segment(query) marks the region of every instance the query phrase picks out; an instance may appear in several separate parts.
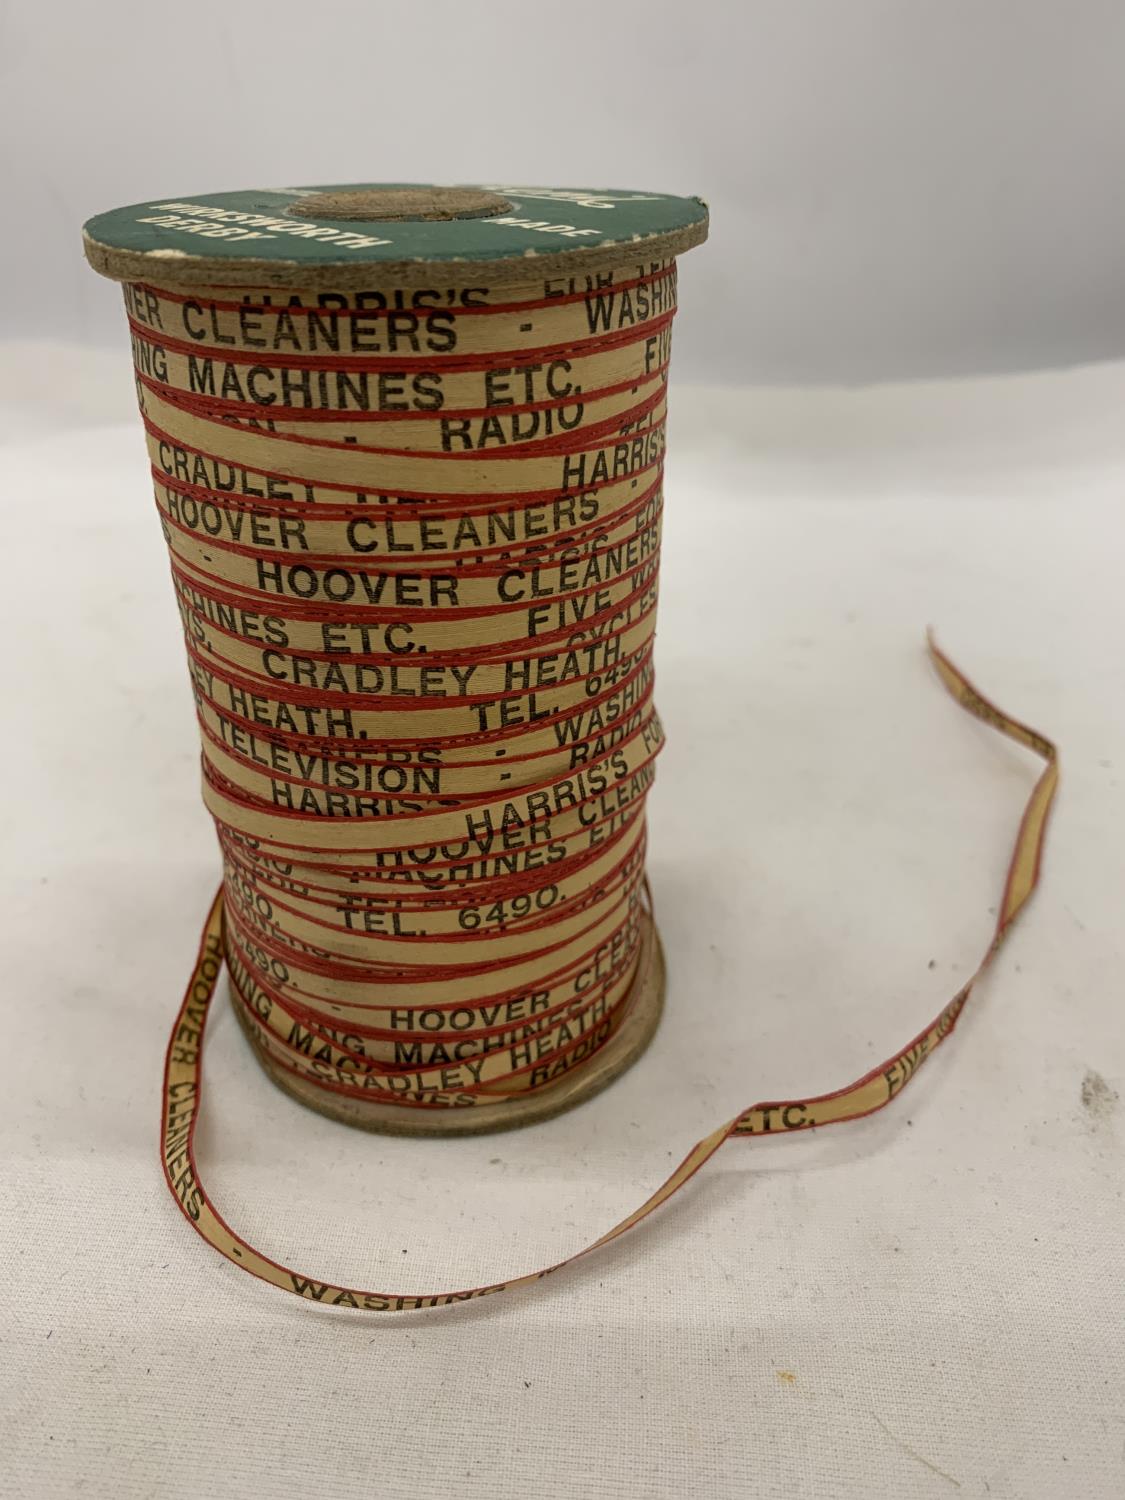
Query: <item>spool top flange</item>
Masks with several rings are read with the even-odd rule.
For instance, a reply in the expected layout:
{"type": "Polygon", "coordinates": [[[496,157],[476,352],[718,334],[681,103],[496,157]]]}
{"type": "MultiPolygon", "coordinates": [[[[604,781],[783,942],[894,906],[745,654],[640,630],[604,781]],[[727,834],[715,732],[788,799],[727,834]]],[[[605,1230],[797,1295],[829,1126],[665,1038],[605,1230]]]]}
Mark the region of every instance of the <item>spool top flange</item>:
{"type": "Polygon", "coordinates": [[[361,184],[233,192],[156,200],[97,215],[84,226],[85,251],[92,268],[114,279],[177,284],[355,289],[376,280],[408,285],[431,281],[437,267],[458,268],[501,281],[527,280],[641,259],[654,260],[677,255],[706,239],[709,210],[700,198],[619,190],[520,188],[501,186],[439,187],[415,184],[361,184]]]}

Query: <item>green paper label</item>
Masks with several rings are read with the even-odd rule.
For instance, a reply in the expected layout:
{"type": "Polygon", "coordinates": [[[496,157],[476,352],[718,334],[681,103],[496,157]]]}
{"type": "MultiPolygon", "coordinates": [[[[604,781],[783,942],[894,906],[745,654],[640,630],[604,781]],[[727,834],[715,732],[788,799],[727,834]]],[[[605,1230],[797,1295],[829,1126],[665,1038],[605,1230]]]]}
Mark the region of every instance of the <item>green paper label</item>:
{"type": "Polygon", "coordinates": [[[511,210],[487,217],[449,220],[364,221],[298,217],[289,213],[294,203],[313,194],[384,187],[409,188],[419,184],[347,184],[288,189],[232,192],[182,198],[166,198],[118,209],[92,218],[84,228],[89,239],[108,249],[132,251],[171,261],[180,256],[212,256],[226,260],[276,260],[310,266],[446,260],[491,261],[587,248],[594,251],[681,230],[706,222],[708,209],[700,199],[617,190],[524,188],[475,184],[508,200],[511,210]]]}

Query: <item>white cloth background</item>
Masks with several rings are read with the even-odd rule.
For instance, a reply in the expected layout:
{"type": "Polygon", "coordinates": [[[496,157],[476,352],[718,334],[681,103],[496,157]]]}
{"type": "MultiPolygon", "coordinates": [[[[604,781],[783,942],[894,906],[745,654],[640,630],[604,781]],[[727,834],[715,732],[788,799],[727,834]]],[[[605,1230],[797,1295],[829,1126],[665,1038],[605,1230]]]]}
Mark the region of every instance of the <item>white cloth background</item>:
{"type": "Polygon", "coordinates": [[[956,1033],[895,1107],[874,1120],[787,1141],[733,1142],[667,1211],[615,1247],[533,1290],[438,1313],[387,1317],[331,1312],[290,1299],[230,1268],[188,1230],[162,1184],[156,1151],[161,1054],[219,864],[198,791],[196,734],[173,604],[124,357],[42,347],[9,350],[4,362],[4,945],[0,1373],[4,1420],[0,1493],[16,1496],[536,1498],[1118,1496],[1125,1488],[1122,930],[1125,368],[859,391],[674,391],[657,689],[669,740],[651,802],[651,869],[670,970],[667,1016],[651,1049],[626,1077],[581,1110],[523,1132],[465,1141],[391,1140],[350,1131],[300,1108],[265,1080],[222,1002],[209,1041],[201,1161],[217,1204],[256,1245],[297,1268],[387,1290],[443,1290],[535,1267],[578,1247],[635,1205],[697,1137],[754,1099],[841,1086],[907,1039],[953,993],[987,941],[1016,823],[1039,764],[957,711],[925,664],[926,623],[981,688],[1061,742],[1063,783],[1040,893],[956,1033]]]}

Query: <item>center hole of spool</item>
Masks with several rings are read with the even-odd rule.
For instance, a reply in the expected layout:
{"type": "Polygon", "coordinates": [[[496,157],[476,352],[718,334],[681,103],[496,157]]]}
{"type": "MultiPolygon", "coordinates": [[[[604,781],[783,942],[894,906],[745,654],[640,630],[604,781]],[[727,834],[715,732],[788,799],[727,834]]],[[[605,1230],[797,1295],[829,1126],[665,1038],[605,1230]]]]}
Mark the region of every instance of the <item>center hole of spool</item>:
{"type": "Polygon", "coordinates": [[[431,187],[381,188],[375,187],[326,191],[305,196],[289,205],[285,212],[291,216],[352,221],[382,222],[403,221],[442,221],[483,218],[510,212],[513,206],[507,199],[482,189],[454,187],[431,187]]]}

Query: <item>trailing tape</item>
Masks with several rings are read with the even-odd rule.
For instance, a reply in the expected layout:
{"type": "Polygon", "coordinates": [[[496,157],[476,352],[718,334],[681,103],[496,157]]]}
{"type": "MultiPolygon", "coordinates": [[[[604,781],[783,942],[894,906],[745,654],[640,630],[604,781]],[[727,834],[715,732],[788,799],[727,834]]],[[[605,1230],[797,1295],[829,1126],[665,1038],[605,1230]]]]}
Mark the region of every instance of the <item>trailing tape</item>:
{"type": "Polygon", "coordinates": [[[641,1223],[683,1187],[732,1138],[787,1134],[866,1117],[889,1105],[914,1078],[919,1068],[952,1032],[976,982],[990,962],[1038,883],[1047,822],[1058,780],[1057,751],[1050,740],[999,710],[972,686],[930,638],[929,652],[944,685],[963,709],[1041,757],[1046,763],[1026,805],[1007,874],[993,938],[976,971],[926,1028],[860,1079],[828,1094],[788,1100],[769,1100],[750,1105],[693,1146],[676,1168],[638,1208],[582,1250],[541,1270],[466,1290],[408,1294],[372,1291],[327,1283],[285,1267],[258,1252],[232,1229],[206,1194],[192,1147],[201,1099],[201,1057],[208,1014],[222,964],[223,894],[217,895],[207,919],[196,964],[171,1036],[165,1073],[162,1123],[165,1172],[169,1186],[193,1228],[215,1249],[234,1264],[276,1287],[320,1303],[379,1312],[396,1312],[443,1306],[532,1284],[607,1245],[641,1223]]]}

